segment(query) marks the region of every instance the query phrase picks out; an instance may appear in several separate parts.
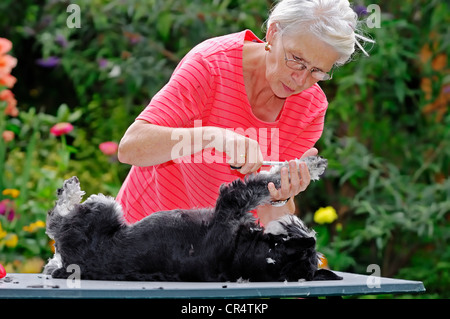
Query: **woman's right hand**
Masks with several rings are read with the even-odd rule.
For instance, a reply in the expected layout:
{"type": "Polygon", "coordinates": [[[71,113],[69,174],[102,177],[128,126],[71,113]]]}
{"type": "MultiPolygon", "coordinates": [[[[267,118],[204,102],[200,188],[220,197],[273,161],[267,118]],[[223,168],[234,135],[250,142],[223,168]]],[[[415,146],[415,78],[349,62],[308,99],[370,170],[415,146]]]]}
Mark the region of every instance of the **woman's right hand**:
{"type": "Polygon", "coordinates": [[[243,175],[255,172],[262,166],[263,156],[258,142],[252,139],[232,131],[220,128],[216,128],[214,145],[215,149],[221,152],[226,153],[227,157],[227,163],[231,166],[240,168],[236,169],[243,175]]]}

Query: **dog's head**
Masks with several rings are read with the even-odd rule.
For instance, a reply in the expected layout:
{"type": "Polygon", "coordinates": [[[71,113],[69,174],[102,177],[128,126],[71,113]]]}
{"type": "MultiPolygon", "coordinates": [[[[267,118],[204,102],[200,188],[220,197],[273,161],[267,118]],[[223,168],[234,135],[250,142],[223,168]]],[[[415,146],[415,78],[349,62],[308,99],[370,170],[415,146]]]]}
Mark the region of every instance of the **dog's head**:
{"type": "Polygon", "coordinates": [[[277,243],[275,247],[277,255],[269,260],[275,262],[279,258],[283,265],[280,271],[281,279],[286,279],[292,281],[301,279],[310,280],[336,280],[341,278],[330,271],[322,269],[318,269],[319,257],[316,248],[316,234],[314,230],[308,229],[304,223],[300,219],[293,215],[285,215],[279,219],[269,223],[265,229],[265,233],[274,238],[277,243]]]}

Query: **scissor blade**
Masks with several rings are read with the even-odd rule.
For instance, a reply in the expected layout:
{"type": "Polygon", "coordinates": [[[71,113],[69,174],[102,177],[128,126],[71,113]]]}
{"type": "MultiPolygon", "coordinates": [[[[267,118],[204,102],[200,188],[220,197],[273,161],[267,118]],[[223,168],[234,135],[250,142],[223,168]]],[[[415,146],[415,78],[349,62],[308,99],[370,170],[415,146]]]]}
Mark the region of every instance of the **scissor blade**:
{"type": "Polygon", "coordinates": [[[287,162],[271,161],[263,161],[263,166],[279,166],[287,164],[285,163],[287,162]]]}

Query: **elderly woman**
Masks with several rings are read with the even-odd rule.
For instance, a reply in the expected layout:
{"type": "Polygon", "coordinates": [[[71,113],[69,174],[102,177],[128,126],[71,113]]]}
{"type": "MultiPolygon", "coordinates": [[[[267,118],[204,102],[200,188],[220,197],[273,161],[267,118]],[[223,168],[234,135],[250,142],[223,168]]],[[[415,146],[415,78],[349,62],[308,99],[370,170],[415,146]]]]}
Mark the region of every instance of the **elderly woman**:
{"type": "Polygon", "coordinates": [[[326,97],[317,82],[331,80],[333,68],[347,62],[355,49],[357,16],[346,0],[282,0],[273,9],[267,22],[266,42],[261,41],[255,34],[248,30],[207,40],[193,48],[178,65],[169,81],[155,96],[126,132],[119,145],[119,161],[133,165],[117,197],[123,208],[127,222],[135,222],[156,211],[214,206],[220,185],[261,169],[263,160],[291,161],[289,167],[281,171],[281,189],[276,189],[272,183],[267,186],[273,198],[271,203],[258,208],[256,213],[261,223],[266,225],[270,220],[295,212],[294,196],[306,189],[310,182],[307,165],[296,166],[293,159],[318,154],[313,146],[322,134],[325,113],[328,105],[326,97]]]}

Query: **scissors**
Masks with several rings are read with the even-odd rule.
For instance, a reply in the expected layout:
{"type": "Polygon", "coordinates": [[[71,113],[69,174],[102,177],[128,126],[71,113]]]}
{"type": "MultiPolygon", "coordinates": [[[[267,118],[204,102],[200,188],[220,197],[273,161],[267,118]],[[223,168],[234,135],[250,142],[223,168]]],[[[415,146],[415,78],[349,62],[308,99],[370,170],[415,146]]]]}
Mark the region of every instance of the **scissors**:
{"type": "MultiPolygon", "coordinates": [[[[274,161],[263,161],[262,164],[262,166],[280,166],[285,165],[287,164],[287,160],[286,162],[274,161]]],[[[238,169],[242,168],[242,166],[238,167],[239,166],[234,166],[230,165],[230,168],[234,170],[238,170],[238,169]]]]}

